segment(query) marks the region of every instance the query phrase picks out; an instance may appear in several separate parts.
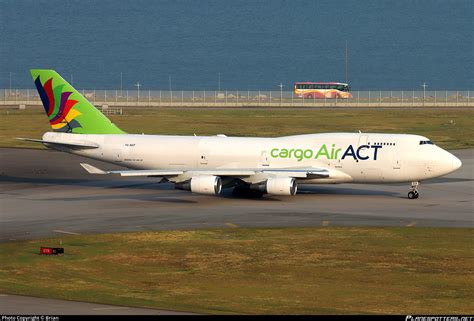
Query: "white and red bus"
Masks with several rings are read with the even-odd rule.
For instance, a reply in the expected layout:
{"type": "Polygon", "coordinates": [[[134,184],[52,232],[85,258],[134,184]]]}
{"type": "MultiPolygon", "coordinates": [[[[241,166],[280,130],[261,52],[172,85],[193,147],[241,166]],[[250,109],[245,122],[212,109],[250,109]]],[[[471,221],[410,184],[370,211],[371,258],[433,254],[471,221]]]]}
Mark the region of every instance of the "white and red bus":
{"type": "Polygon", "coordinates": [[[294,94],[298,97],[309,99],[339,98],[345,99],[352,98],[349,85],[345,83],[331,82],[296,82],[294,85],[294,94]]]}

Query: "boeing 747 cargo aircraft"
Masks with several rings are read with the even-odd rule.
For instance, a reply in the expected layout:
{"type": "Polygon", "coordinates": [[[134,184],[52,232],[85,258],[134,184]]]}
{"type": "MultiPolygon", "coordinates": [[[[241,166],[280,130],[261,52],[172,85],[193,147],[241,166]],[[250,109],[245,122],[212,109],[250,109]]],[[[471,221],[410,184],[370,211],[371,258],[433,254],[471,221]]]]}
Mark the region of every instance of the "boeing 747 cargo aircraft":
{"type": "Polygon", "coordinates": [[[241,195],[260,196],[267,193],[273,195],[296,195],[298,184],[366,183],[412,183],[407,198],[414,199],[419,197],[418,186],[420,181],[449,174],[461,167],[461,161],[455,156],[432,143],[427,137],[405,134],[357,133],[329,133],[298,135],[273,138],[228,137],[224,135],[208,136],[178,136],[127,134],[115,125],[57,73],[53,70],[31,70],[32,76],[53,131],[45,133],[41,139],[18,138],[41,143],[50,148],[122,166],[128,169],[109,171],[100,169],[85,163],[80,164],[90,174],[112,174],[124,176],[138,176],[157,177],[175,184],[176,188],[203,194],[220,194],[223,188],[233,188],[235,193],[241,195]]]}

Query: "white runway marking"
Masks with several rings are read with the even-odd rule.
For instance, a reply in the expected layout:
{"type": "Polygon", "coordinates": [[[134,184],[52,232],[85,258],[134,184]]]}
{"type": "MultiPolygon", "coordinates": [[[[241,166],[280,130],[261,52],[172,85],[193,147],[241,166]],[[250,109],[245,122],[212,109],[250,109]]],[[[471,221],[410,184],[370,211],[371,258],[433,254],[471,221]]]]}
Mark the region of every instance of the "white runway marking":
{"type": "Polygon", "coordinates": [[[67,231],[59,230],[53,230],[53,232],[65,234],[78,235],[80,235],[80,233],[71,232],[67,231]]]}

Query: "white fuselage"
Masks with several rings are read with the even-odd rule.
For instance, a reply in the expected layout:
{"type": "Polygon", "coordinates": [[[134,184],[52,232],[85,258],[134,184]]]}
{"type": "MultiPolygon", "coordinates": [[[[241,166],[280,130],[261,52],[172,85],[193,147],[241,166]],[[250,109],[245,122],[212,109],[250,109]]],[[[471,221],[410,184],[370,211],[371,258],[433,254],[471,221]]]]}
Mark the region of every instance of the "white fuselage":
{"type": "MultiPolygon", "coordinates": [[[[305,179],[303,183],[307,184],[352,182],[357,183],[387,183],[419,181],[448,174],[461,166],[460,160],[453,155],[433,144],[419,144],[429,140],[423,136],[400,134],[331,133],[301,135],[272,138],[227,137],[223,135],[202,137],[192,136],[134,135],[129,134],[119,135],[82,135],[48,132],[43,135],[44,140],[66,143],[70,142],[93,143],[100,147],[93,149],[76,149],[60,148],[60,150],[134,169],[216,169],[279,168],[324,168],[329,170],[331,174],[329,178],[305,179]]],[[[247,179],[252,183],[258,181],[260,177],[254,177],[247,179]]]]}

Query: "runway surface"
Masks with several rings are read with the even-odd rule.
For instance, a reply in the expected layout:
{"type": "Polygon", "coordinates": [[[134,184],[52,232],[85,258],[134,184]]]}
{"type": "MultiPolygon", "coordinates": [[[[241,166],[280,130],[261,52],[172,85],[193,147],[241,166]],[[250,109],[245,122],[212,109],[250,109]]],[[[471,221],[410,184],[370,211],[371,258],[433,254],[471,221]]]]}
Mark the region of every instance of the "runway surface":
{"type": "Polygon", "coordinates": [[[41,298],[14,295],[0,294],[0,314],[5,315],[181,315],[190,313],[150,309],[98,304],[82,302],[61,300],[41,298]]]}
{"type": "Polygon", "coordinates": [[[309,226],[416,226],[473,227],[474,197],[474,149],[453,151],[463,162],[463,168],[448,176],[423,182],[420,187],[421,197],[416,200],[406,199],[410,184],[382,185],[300,185],[298,194],[293,197],[266,196],[262,199],[243,199],[232,197],[229,190],[222,196],[206,196],[173,189],[172,184],[158,184],[154,178],[126,178],[107,176],[90,176],[78,164],[84,161],[105,169],[117,168],[111,165],[55,151],[45,150],[11,149],[0,149],[0,219],[1,231],[0,242],[75,234],[222,227],[286,227],[309,226]]]}

